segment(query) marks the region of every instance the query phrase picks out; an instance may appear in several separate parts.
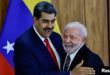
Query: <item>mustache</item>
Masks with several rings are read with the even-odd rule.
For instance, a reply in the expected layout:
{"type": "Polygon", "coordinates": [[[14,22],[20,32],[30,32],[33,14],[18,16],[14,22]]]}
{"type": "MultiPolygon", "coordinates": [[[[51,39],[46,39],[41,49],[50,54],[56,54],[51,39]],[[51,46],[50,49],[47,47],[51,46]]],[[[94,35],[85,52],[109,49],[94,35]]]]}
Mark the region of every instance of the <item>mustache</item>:
{"type": "Polygon", "coordinates": [[[54,27],[50,28],[44,28],[44,31],[48,31],[46,30],[50,31],[53,30],[54,27]]]}
{"type": "Polygon", "coordinates": [[[73,47],[77,46],[77,44],[65,43],[63,43],[63,47],[64,46],[68,48],[69,47],[73,47]]]}

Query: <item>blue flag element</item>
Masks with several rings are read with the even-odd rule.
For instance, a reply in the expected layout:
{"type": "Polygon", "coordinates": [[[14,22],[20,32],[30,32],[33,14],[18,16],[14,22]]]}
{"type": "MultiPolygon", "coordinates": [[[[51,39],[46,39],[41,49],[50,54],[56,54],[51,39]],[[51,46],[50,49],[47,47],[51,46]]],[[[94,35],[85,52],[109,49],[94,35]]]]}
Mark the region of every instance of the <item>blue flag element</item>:
{"type": "Polygon", "coordinates": [[[0,34],[0,52],[6,59],[10,65],[14,68],[13,58],[13,54],[14,48],[13,49],[14,43],[15,41],[18,36],[19,36],[24,32],[31,26],[32,26],[33,22],[33,17],[31,13],[26,6],[23,1],[24,0],[9,0],[9,4],[7,13],[4,24],[2,30],[2,32],[0,34]]]}

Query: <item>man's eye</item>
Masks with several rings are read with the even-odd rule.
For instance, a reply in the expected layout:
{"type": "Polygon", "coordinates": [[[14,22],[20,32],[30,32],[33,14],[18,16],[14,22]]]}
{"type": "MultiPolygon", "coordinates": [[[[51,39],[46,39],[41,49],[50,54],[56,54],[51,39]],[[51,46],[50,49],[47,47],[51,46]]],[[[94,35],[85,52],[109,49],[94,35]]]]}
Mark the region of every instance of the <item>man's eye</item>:
{"type": "Polygon", "coordinates": [[[76,37],[72,36],[69,37],[72,39],[76,39],[76,37]]]}
{"type": "Polygon", "coordinates": [[[43,20],[43,23],[48,23],[48,21],[47,20],[43,20]]]}
{"type": "Polygon", "coordinates": [[[74,39],[74,37],[69,37],[72,39],[74,39]]]}
{"type": "Polygon", "coordinates": [[[53,23],[56,21],[54,20],[50,21],[53,23]]]}
{"type": "Polygon", "coordinates": [[[67,38],[67,36],[62,36],[65,38],[67,38]]]}

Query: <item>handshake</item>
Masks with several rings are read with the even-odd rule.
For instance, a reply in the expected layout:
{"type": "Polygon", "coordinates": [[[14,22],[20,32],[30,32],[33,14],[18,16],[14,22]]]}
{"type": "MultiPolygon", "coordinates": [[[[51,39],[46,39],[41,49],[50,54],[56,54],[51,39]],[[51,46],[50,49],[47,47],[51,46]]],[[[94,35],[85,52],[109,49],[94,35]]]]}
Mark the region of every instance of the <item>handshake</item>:
{"type": "Polygon", "coordinates": [[[70,70],[70,75],[95,75],[95,70],[93,68],[87,67],[82,67],[82,66],[84,62],[83,59],[71,72],[70,70]]]}

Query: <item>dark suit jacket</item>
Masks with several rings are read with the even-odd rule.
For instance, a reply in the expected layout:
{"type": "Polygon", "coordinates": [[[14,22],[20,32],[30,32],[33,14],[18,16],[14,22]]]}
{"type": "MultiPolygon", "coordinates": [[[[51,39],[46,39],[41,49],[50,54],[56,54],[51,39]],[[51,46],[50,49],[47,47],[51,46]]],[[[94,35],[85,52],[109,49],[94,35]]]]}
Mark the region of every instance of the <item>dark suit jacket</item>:
{"type": "MultiPolygon", "coordinates": [[[[61,71],[57,69],[47,49],[41,40],[37,35],[33,29],[32,26],[31,28],[18,38],[15,43],[14,48],[15,52],[14,50],[14,55],[15,71],[15,75],[69,75],[69,72],[59,72],[61,71]]],[[[57,51],[59,53],[60,57],[63,57],[63,52],[62,41],[60,35],[54,32],[53,31],[50,37],[49,37],[57,51]]]]}
{"type": "MultiPolygon", "coordinates": [[[[96,75],[100,75],[101,66],[102,68],[104,65],[102,61],[98,55],[94,53],[88,48],[87,48],[85,44],[78,52],[75,57],[70,66],[69,70],[73,70],[77,64],[78,64],[82,61],[80,60],[84,60],[84,64],[81,66],[90,67],[91,67],[95,69],[96,73],[96,75]]],[[[63,60],[64,62],[64,59],[63,60]]]]}

